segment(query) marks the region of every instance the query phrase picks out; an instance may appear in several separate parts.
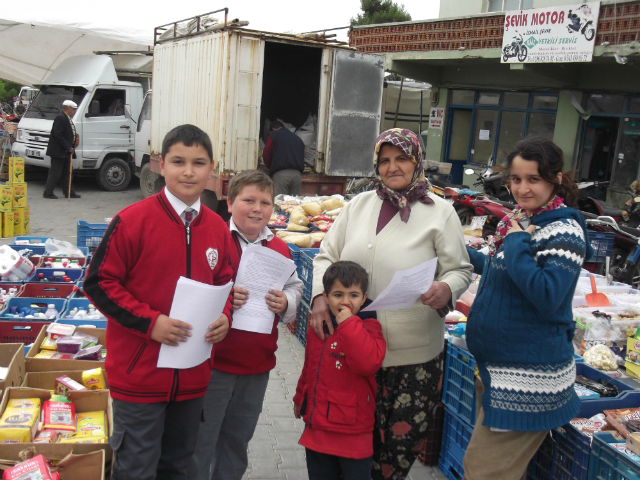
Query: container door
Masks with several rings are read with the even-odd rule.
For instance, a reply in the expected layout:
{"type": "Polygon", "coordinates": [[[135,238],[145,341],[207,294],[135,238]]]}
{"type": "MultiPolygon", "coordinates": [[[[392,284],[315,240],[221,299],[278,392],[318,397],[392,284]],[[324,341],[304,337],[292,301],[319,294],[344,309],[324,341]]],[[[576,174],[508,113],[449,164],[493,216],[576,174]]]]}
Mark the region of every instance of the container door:
{"type": "Polygon", "coordinates": [[[333,57],[333,66],[331,90],[329,105],[329,120],[327,140],[327,149],[326,174],[337,176],[374,176],[372,156],[374,145],[379,132],[383,85],[384,60],[381,56],[350,51],[336,50],[333,57]]]}
{"type": "Polygon", "coordinates": [[[236,58],[237,66],[235,89],[235,100],[236,104],[235,123],[235,152],[231,152],[231,161],[235,163],[229,167],[233,170],[240,171],[257,168],[259,144],[260,116],[259,108],[261,103],[263,61],[264,55],[264,42],[257,38],[247,37],[241,37],[238,45],[236,58]]]}

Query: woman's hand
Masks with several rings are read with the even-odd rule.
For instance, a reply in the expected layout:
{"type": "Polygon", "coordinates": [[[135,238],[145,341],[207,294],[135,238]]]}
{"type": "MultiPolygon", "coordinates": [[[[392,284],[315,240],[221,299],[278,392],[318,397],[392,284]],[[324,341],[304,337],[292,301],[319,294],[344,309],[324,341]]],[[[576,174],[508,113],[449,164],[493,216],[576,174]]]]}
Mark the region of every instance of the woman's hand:
{"type": "Polygon", "coordinates": [[[431,307],[432,309],[437,310],[443,308],[448,305],[452,297],[452,294],[450,288],[447,283],[434,281],[430,289],[424,294],[420,298],[423,304],[431,307]]]}
{"type": "Polygon", "coordinates": [[[312,311],[310,316],[309,325],[316,334],[321,340],[325,339],[324,325],[326,325],[330,335],[333,334],[333,326],[331,320],[329,308],[327,303],[322,295],[319,295],[313,300],[312,311]]]}
{"type": "Polygon", "coordinates": [[[511,222],[511,226],[508,230],[506,235],[508,235],[511,233],[524,231],[530,234],[535,230],[535,225],[530,225],[526,230],[522,230],[522,229],[518,223],[518,222],[512,219],[511,222]]]}

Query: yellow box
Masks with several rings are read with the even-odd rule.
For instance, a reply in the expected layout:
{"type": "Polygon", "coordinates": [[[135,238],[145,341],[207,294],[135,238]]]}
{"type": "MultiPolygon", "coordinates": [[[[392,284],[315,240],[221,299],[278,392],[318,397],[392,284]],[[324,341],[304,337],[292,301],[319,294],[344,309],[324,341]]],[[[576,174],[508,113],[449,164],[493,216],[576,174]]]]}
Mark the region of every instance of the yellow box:
{"type": "Polygon", "coordinates": [[[9,157],[9,182],[14,183],[24,183],[24,175],[25,169],[24,162],[24,158],[20,157],[9,157]]]}
{"type": "Polygon", "coordinates": [[[626,372],[630,376],[640,380],[640,339],[632,338],[627,338],[627,353],[626,360],[625,364],[626,372]]]}
{"type": "Polygon", "coordinates": [[[13,212],[2,212],[2,230],[3,238],[9,238],[14,236],[13,230],[14,222],[14,216],[13,212]]]}
{"type": "Polygon", "coordinates": [[[20,207],[14,208],[12,210],[14,214],[14,230],[13,232],[14,236],[20,236],[25,235],[24,224],[24,211],[26,207],[20,207]]]}
{"type": "Polygon", "coordinates": [[[30,206],[26,206],[25,208],[24,206],[24,234],[27,235],[30,233],[30,206]]]}
{"type": "Polygon", "coordinates": [[[27,207],[27,183],[13,183],[13,201],[12,208],[21,207],[27,207]]]}
{"type": "Polygon", "coordinates": [[[8,184],[0,186],[0,212],[11,212],[13,201],[13,185],[8,184]]]}

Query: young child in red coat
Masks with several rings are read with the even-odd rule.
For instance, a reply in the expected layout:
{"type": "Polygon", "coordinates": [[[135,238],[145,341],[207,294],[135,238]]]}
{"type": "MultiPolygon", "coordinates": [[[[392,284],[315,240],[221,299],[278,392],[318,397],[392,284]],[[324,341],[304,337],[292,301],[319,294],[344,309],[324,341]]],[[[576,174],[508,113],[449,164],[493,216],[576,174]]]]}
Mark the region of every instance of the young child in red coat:
{"type": "Polygon", "coordinates": [[[340,261],[331,265],[323,276],[324,296],[330,309],[335,333],[322,340],[313,333],[308,334],[304,365],[293,401],[295,417],[304,419],[306,427],[299,443],[306,448],[307,467],[310,480],[370,480],[373,449],[373,436],[376,390],[375,374],[382,364],[387,348],[375,312],[358,312],[372,302],[367,299],[368,275],[360,265],[349,261],[340,261]]]}

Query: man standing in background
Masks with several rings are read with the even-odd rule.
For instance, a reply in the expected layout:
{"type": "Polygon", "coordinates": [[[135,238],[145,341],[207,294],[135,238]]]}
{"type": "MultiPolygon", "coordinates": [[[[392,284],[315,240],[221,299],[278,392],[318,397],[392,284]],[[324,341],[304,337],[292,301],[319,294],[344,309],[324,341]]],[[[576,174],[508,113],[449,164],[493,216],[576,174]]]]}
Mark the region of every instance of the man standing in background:
{"type": "Polygon", "coordinates": [[[301,138],[288,130],[284,126],[280,121],[273,121],[270,126],[271,131],[267,139],[263,153],[264,164],[269,168],[269,174],[273,180],[275,188],[275,195],[284,194],[295,196],[301,194],[302,174],[304,170],[304,155],[305,145],[301,138]]]}
{"type": "Polygon", "coordinates": [[[65,100],[62,105],[62,112],[58,114],[54,120],[48,145],[46,155],[51,156],[51,166],[50,166],[43,196],[44,198],[53,199],[59,198],[53,193],[57,184],[62,180],[63,193],[65,197],[70,193],[70,198],[82,198],[70,186],[71,162],[70,155],[76,159],[75,149],[76,131],[72,118],[77,109],[77,104],[71,100],[65,100]]]}

